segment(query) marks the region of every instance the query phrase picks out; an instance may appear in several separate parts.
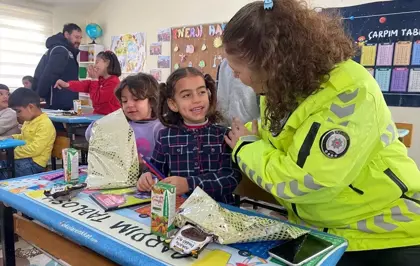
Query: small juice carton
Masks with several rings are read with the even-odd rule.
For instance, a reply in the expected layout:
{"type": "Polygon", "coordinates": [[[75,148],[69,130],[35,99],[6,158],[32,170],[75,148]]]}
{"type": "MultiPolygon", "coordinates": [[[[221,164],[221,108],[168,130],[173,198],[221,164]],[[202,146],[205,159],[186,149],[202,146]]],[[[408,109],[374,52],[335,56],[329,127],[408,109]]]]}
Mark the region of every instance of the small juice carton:
{"type": "Polygon", "coordinates": [[[73,108],[75,113],[79,115],[82,113],[82,107],[81,100],[73,100],[73,108]]]}
{"type": "Polygon", "coordinates": [[[67,148],[62,150],[63,163],[64,173],[64,180],[68,183],[77,184],[79,180],[79,155],[77,150],[72,148],[67,148]]]}
{"type": "Polygon", "coordinates": [[[152,187],[151,202],[151,232],[156,235],[166,238],[168,237],[168,233],[174,228],[173,222],[175,217],[176,197],[176,187],[170,184],[163,183],[159,182],[152,187]]]}

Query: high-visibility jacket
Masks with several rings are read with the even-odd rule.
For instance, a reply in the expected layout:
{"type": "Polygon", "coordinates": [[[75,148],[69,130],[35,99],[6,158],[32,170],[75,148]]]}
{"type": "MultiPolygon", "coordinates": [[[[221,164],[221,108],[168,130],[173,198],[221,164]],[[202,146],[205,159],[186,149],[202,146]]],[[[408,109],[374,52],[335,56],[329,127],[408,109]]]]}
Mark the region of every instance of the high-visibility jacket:
{"type": "MultiPolygon", "coordinates": [[[[318,92],[305,99],[289,117],[280,133],[268,132],[268,125],[259,125],[259,136],[246,136],[240,138],[232,154],[233,160],[238,163],[243,172],[258,185],[275,196],[281,204],[288,209],[290,221],[320,229],[347,239],[349,243],[348,251],[381,249],[416,245],[420,245],[420,173],[414,161],[408,157],[406,148],[398,139],[398,133],[378,84],[368,71],[351,59],[339,64],[331,71],[328,81],[323,84],[318,92]]],[[[265,121],[264,117],[265,99],[261,101],[261,122],[265,121]]]]}

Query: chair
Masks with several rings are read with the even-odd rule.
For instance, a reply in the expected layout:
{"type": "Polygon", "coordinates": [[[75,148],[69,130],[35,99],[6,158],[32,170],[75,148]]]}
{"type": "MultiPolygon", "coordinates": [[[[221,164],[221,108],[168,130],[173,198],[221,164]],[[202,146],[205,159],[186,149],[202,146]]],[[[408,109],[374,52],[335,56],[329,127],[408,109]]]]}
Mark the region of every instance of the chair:
{"type": "Polygon", "coordinates": [[[406,147],[410,148],[411,146],[413,131],[413,124],[405,123],[396,123],[397,130],[398,129],[404,129],[408,130],[408,134],[405,136],[401,138],[399,138],[403,143],[406,147]]]}
{"type": "Polygon", "coordinates": [[[243,175],[242,179],[237,187],[234,192],[236,204],[239,208],[241,204],[246,203],[251,204],[253,207],[255,209],[259,207],[265,208],[274,211],[279,212],[282,216],[287,216],[287,212],[285,208],[279,205],[278,201],[274,197],[274,196],[261,188],[253,182],[245,175],[243,175]]]}
{"type": "Polygon", "coordinates": [[[70,139],[66,136],[62,136],[58,135],[55,140],[51,156],[52,171],[57,169],[56,163],[56,159],[61,159],[62,161],[62,150],[70,147],[70,139]]]}

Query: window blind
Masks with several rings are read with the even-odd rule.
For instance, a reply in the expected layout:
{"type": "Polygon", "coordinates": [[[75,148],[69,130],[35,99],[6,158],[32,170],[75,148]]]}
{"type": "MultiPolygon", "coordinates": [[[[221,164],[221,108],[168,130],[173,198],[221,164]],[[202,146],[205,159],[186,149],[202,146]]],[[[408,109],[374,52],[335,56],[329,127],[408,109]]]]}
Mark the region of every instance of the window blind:
{"type": "Polygon", "coordinates": [[[33,76],[36,67],[40,59],[46,50],[45,43],[46,39],[52,34],[53,17],[51,12],[0,3],[0,83],[7,85],[12,90],[22,86],[22,77],[28,75],[33,76]]]}

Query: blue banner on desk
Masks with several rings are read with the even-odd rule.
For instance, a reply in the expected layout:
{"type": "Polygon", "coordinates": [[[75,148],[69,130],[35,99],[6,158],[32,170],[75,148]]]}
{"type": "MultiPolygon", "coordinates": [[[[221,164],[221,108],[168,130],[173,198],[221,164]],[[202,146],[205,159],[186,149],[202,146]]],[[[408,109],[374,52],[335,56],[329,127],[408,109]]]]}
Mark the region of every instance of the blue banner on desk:
{"type": "Polygon", "coordinates": [[[340,15],[344,18],[344,24],[360,49],[358,54],[354,59],[363,65],[375,78],[379,84],[388,106],[420,107],[420,1],[407,0],[378,2],[335,9],[325,9],[324,12],[334,12],[339,11],[340,15]]]}

